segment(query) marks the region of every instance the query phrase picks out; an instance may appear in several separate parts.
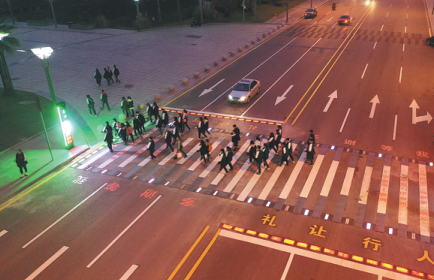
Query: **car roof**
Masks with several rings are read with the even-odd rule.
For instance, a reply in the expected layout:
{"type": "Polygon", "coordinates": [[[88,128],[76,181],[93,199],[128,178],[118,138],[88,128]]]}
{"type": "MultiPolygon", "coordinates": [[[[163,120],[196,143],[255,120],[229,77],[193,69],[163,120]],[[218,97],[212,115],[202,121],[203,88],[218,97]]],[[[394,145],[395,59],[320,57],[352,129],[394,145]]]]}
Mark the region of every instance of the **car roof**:
{"type": "Polygon", "coordinates": [[[340,16],[342,17],[340,18],[345,17],[349,17],[349,14],[345,14],[340,16]]]}
{"type": "Polygon", "coordinates": [[[309,8],[305,11],[313,11],[317,9],[314,8],[309,8]]]}
{"type": "Polygon", "coordinates": [[[249,83],[249,85],[252,81],[256,81],[253,79],[243,79],[238,82],[239,83],[249,83]]]}

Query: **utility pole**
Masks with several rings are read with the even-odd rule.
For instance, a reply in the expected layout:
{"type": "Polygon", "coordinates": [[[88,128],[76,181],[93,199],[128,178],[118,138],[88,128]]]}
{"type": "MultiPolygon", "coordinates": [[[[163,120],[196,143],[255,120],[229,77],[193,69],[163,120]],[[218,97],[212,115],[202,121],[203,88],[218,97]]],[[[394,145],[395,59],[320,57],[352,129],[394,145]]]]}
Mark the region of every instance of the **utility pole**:
{"type": "Polygon", "coordinates": [[[141,29],[141,21],[140,17],[139,4],[139,0],[134,0],[136,5],[137,15],[138,30],[140,31],[141,29]]]}
{"type": "Polygon", "coordinates": [[[202,4],[202,0],[199,0],[200,14],[201,20],[201,24],[203,24],[203,13],[202,4]]]}
{"type": "Polygon", "coordinates": [[[10,0],[7,0],[8,2],[9,9],[13,23],[14,24],[15,24],[15,20],[11,6],[10,0]]]}
{"type": "Polygon", "coordinates": [[[287,5],[286,18],[286,23],[288,23],[288,18],[289,8],[289,4],[287,0],[285,3],[286,7],[287,5]]]}
{"type": "Polygon", "coordinates": [[[245,7],[245,0],[243,0],[243,3],[241,4],[243,11],[243,22],[245,22],[245,17],[244,13],[245,7]]]}
{"type": "Polygon", "coordinates": [[[44,130],[47,143],[50,153],[52,161],[54,160],[52,152],[51,145],[49,139],[48,134],[45,123],[42,112],[43,112],[43,109],[42,104],[40,98],[36,95],[34,95],[36,100],[36,103],[40,113],[41,121],[42,119],[43,128],[44,130]]]}
{"type": "Polygon", "coordinates": [[[55,27],[56,29],[57,27],[57,23],[54,10],[53,5],[53,0],[49,0],[53,16],[55,27]]]}

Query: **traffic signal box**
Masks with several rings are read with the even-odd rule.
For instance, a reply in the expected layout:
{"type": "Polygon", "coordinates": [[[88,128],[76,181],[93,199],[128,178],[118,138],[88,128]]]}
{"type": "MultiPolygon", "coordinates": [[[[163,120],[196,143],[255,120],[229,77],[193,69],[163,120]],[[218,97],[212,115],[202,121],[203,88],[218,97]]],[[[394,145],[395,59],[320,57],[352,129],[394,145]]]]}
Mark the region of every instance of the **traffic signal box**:
{"type": "Polygon", "coordinates": [[[66,107],[65,102],[61,102],[57,103],[57,109],[60,121],[64,139],[65,149],[69,149],[75,146],[74,145],[72,134],[72,124],[69,118],[66,107]]]}

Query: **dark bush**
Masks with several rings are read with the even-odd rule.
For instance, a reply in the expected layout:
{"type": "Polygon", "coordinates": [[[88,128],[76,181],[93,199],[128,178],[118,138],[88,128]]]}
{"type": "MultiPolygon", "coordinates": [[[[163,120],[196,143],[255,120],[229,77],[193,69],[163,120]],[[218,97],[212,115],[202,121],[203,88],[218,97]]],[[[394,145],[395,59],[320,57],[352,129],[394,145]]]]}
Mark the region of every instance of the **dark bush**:
{"type": "Polygon", "coordinates": [[[276,6],[283,6],[283,5],[282,1],[275,1],[274,4],[276,6]]]}

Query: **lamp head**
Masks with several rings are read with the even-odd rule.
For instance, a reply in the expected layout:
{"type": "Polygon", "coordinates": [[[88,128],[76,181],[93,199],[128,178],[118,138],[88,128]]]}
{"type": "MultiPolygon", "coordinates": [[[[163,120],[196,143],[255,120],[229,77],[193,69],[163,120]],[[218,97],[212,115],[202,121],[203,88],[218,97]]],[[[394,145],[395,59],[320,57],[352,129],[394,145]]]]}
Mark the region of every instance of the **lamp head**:
{"type": "Polygon", "coordinates": [[[43,59],[47,58],[52,54],[53,50],[51,47],[46,47],[42,48],[35,48],[30,50],[38,57],[38,58],[43,59]]]}
{"type": "Polygon", "coordinates": [[[8,33],[0,33],[0,40],[1,40],[5,37],[9,35],[8,33]]]}

